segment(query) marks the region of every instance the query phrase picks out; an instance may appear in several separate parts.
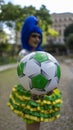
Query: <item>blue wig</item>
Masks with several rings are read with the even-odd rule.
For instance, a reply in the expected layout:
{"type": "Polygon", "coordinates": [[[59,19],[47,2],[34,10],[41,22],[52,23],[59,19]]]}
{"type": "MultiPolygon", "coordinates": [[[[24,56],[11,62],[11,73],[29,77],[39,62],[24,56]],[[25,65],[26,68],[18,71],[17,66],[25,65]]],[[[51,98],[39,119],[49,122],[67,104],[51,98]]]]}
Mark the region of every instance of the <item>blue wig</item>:
{"type": "Polygon", "coordinates": [[[41,38],[39,43],[36,49],[35,47],[35,50],[39,51],[37,50],[41,50],[40,47],[40,46],[42,42],[42,30],[37,26],[38,22],[38,19],[34,16],[28,16],[25,20],[23,24],[21,32],[21,36],[22,48],[28,50],[26,51],[31,51],[32,50],[32,46],[29,45],[28,40],[29,42],[29,38],[31,34],[31,33],[35,32],[40,34],[41,38]]]}

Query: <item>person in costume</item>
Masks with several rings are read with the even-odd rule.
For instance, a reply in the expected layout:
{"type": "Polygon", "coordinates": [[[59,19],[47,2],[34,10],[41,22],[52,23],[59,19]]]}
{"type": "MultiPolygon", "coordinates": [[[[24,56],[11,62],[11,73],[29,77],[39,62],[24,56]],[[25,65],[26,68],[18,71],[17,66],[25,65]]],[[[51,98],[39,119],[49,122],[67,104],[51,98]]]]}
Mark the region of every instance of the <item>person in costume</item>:
{"type": "MultiPolygon", "coordinates": [[[[23,119],[26,123],[26,129],[29,130],[39,130],[40,128],[40,122],[48,122],[56,120],[60,115],[60,110],[62,102],[62,95],[58,88],[56,88],[48,93],[48,94],[41,96],[43,95],[38,96],[34,94],[33,95],[28,91],[24,89],[22,85],[18,84],[19,85],[15,85],[12,90],[12,93],[10,94],[8,106],[10,107],[12,111],[18,115],[23,118],[23,119]]],[[[38,19],[34,16],[28,16],[25,20],[22,27],[21,32],[21,37],[22,49],[25,49],[27,52],[27,54],[32,52],[35,51],[42,51],[41,47],[42,41],[42,31],[38,25],[38,19]]]]}
{"type": "Polygon", "coordinates": [[[37,51],[35,50],[39,51],[42,49],[40,47],[42,43],[42,31],[38,26],[38,19],[37,18],[33,16],[30,16],[26,18],[24,23],[23,24],[21,32],[21,38],[22,48],[26,49],[28,51],[37,51]],[[31,45],[29,42],[29,38],[31,37],[31,35],[34,39],[34,40],[31,45]],[[40,35],[38,38],[37,35],[40,35]],[[32,36],[32,35],[33,33],[35,34],[32,36]]]}
{"type": "Polygon", "coordinates": [[[41,46],[42,42],[42,30],[39,28],[38,23],[39,23],[37,18],[34,16],[30,16],[26,17],[26,18],[23,23],[21,30],[21,47],[22,49],[19,53],[19,59],[20,59],[26,55],[27,54],[33,51],[41,51],[42,50],[40,46],[41,46]]]}

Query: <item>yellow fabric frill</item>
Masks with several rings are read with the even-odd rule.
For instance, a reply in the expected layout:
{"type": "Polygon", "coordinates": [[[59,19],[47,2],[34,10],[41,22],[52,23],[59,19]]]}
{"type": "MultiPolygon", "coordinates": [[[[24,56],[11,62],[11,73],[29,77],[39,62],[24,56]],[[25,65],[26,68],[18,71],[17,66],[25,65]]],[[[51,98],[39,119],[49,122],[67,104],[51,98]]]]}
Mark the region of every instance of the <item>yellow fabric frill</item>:
{"type": "Polygon", "coordinates": [[[12,111],[24,119],[27,123],[40,122],[47,122],[52,121],[58,118],[59,118],[60,115],[60,111],[62,103],[62,95],[60,91],[59,92],[58,88],[54,89],[52,93],[53,94],[48,95],[50,94],[43,95],[42,99],[41,97],[40,99],[38,95],[35,101],[32,97],[32,94],[26,90],[20,85],[17,85],[13,87],[12,92],[9,98],[8,106],[10,107],[12,111]]]}

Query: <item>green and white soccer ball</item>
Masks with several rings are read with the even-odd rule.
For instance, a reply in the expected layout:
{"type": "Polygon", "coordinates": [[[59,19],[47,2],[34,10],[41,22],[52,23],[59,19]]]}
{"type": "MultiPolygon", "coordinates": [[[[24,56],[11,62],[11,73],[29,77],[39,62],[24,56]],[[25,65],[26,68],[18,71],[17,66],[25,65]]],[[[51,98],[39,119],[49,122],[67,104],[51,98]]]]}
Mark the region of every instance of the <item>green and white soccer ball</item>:
{"type": "Polygon", "coordinates": [[[37,52],[33,52],[25,56],[23,57],[25,58],[22,58],[17,68],[17,73],[21,84],[25,89],[29,91],[33,94],[42,95],[40,94],[45,94],[51,91],[56,88],[59,82],[61,73],[60,66],[57,60],[50,54],[46,52],[40,51],[35,51],[37,52]]]}

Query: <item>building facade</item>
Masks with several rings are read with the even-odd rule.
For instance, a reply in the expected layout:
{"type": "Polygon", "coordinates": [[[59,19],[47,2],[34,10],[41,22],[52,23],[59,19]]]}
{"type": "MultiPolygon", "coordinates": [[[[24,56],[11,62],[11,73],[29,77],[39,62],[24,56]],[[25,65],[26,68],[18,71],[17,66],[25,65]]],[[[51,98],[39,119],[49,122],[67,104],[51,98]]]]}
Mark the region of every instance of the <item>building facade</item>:
{"type": "MultiPolygon", "coordinates": [[[[52,24],[52,28],[58,32],[59,34],[59,36],[57,38],[55,37],[48,36],[47,39],[47,44],[51,42],[49,41],[52,41],[56,44],[61,44],[59,43],[64,44],[64,31],[67,26],[72,23],[73,23],[73,13],[53,13],[52,15],[51,13],[51,18],[53,23],[52,24]]],[[[16,36],[17,40],[16,42],[19,46],[21,43],[20,36],[20,32],[16,32],[16,36]]]]}
{"type": "Polygon", "coordinates": [[[64,44],[64,31],[67,26],[72,23],[73,23],[73,13],[58,13],[60,14],[56,13],[52,13],[54,14],[51,14],[51,18],[53,23],[52,26],[52,28],[56,30],[59,34],[59,36],[58,37],[53,39],[55,43],[59,43],[64,44]]]}

